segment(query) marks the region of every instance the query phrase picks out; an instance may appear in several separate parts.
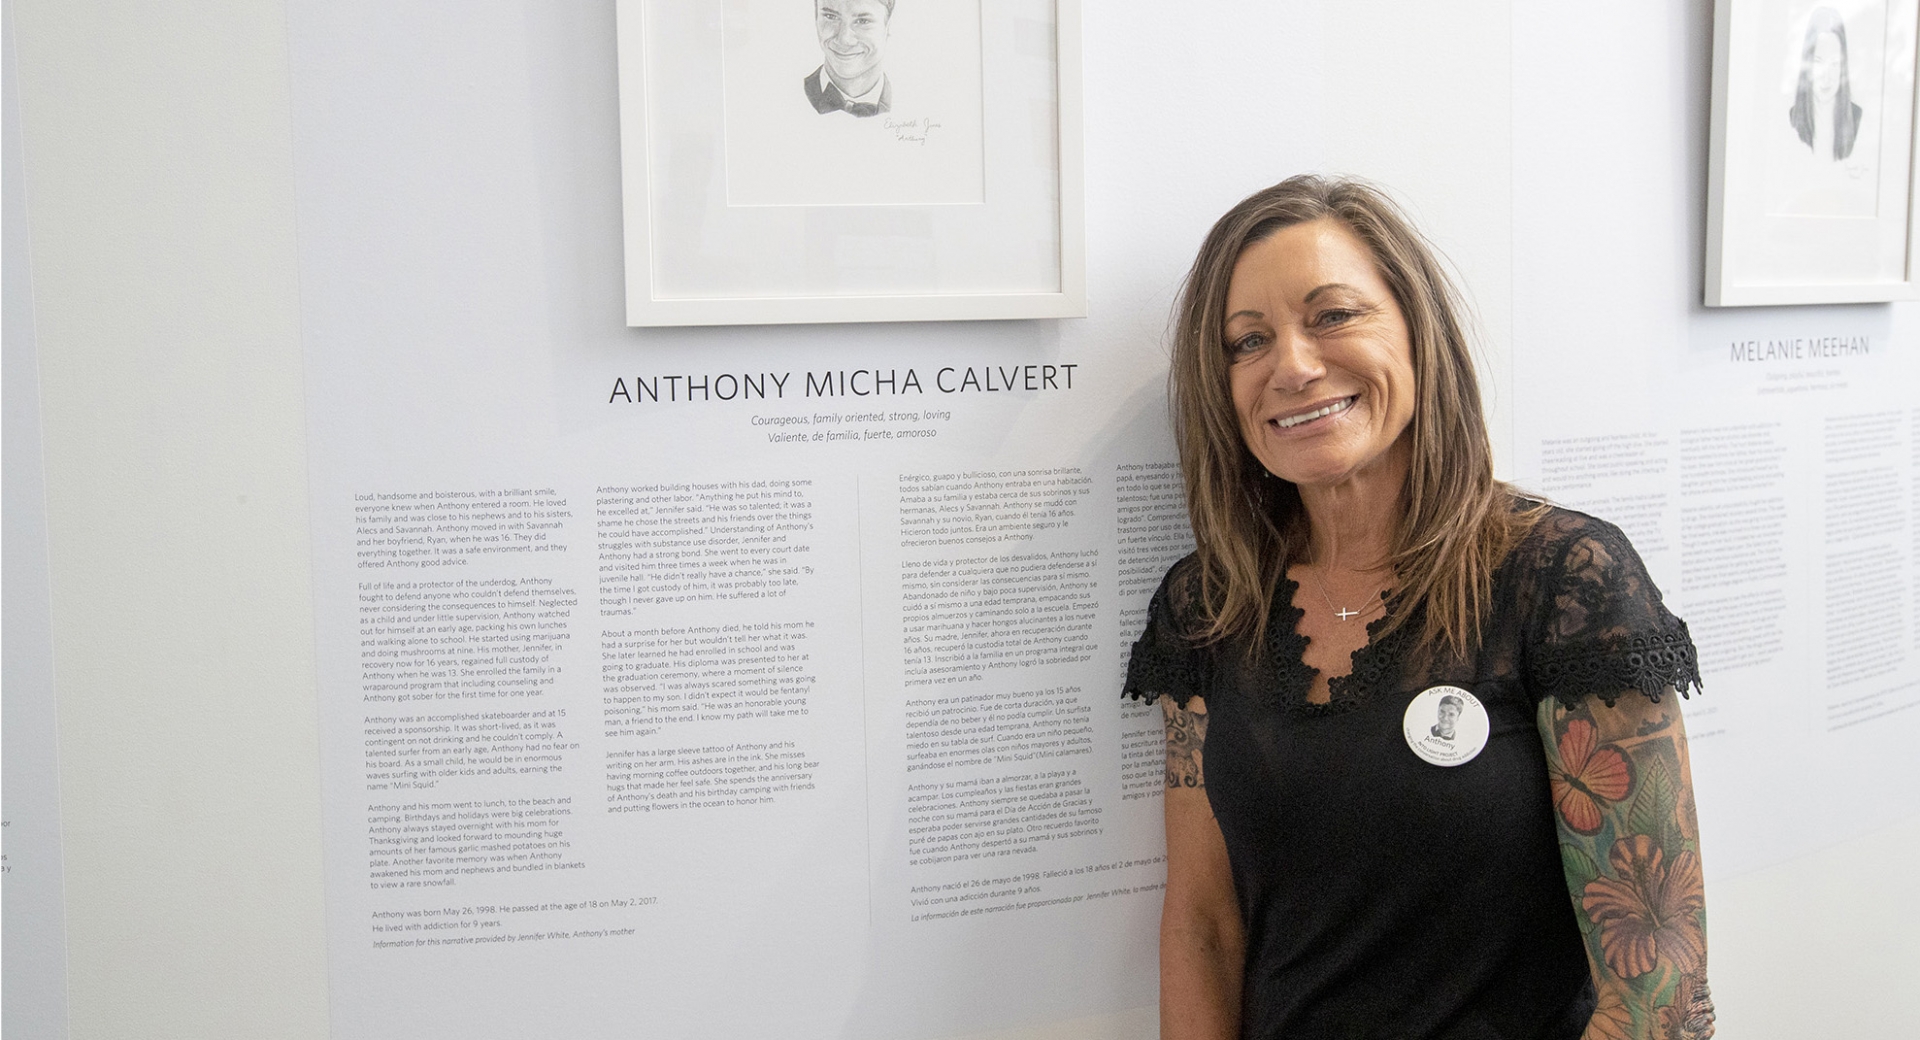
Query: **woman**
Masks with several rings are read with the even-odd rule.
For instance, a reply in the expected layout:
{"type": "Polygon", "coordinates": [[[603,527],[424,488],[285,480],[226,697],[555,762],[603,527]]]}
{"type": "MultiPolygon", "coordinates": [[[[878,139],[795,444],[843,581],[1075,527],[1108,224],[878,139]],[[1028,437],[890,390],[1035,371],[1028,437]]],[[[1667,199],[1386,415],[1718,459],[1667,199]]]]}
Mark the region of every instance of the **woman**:
{"type": "Polygon", "coordinates": [[[1163,1038],[1708,1036],[1704,913],[1686,745],[1675,697],[1699,682],[1686,627],[1668,613],[1625,537],[1605,522],[1523,499],[1496,479],[1457,299],[1426,244],[1384,196],[1359,183],[1298,176],[1244,200],[1213,227],[1188,278],[1177,329],[1171,391],[1197,551],[1168,572],[1128,667],[1127,694],[1162,703],[1166,721],[1168,878],[1160,939],[1163,1038]],[[1439,701],[1457,710],[1441,738],[1439,701]]]}
{"type": "Polygon", "coordinates": [[[1800,141],[1820,160],[1836,162],[1848,158],[1853,151],[1863,111],[1851,98],[1845,23],[1832,7],[1819,7],[1810,14],[1801,47],[1801,66],[1789,119],[1800,141]]]}

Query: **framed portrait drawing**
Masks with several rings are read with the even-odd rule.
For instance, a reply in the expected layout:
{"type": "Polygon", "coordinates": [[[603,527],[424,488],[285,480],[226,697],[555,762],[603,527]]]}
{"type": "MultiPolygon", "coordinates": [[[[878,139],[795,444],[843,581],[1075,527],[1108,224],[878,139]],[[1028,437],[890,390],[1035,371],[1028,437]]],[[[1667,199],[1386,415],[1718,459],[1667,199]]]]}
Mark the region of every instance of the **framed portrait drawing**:
{"type": "Polygon", "coordinates": [[[1705,291],[1707,306],[1871,302],[1916,299],[1915,214],[1916,0],[1716,0],[1705,291]]]}
{"type": "Polygon", "coordinates": [[[628,325],[640,326],[1071,317],[1085,314],[1078,0],[617,0],[624,225],[628,325]]]}

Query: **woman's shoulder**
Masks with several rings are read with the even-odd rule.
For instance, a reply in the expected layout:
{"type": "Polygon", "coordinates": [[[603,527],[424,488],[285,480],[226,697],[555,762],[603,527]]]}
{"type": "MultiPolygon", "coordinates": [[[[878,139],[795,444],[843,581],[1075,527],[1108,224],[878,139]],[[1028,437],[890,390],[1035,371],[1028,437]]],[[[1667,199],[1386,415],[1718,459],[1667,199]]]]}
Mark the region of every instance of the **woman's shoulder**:
{"type": "Polygon", "coordinates": [[[1637,566],[1640,560],[1627,535],[1616,525],[1593,515],[1547,502],[1515,495],[1515,512],[1533,512],[1536,518],[1516,544],[1508,562],[1522,572],[1543,577],[1564,572],[1569,564],[1582,560],[1630,560],[1637,566]]]}
{"type": "Polygon", "coordinates": [[[1165,573],[1149,607],[1155,617],[1183,631],[1196,632],[1205,625],[1202,573],[1203,565],[1197,552],[1192,552],[1173,563],[1165,573]]]}
{"type": "Polygon", "coordinates": [[[1542,499],[1515,492],[1513,499],[1514,512],[1533,512],[1537,518],[1529,533],[1532,537],[1558,544],[1589,534],[1620,535],[1619,528],[1602,518],[1542,499]]]}
{"type": "Polygon", "coordinates": [[[1624,531],[1608,521],[1576,510],[1546,505],[1516,551],[1516,565],[1525,572],[1522,599],[1531,604],[1524,626],[1530,677],[1536,693],[1572,706],[1591,693],[1611,705],[1623,690],[1639,690],[1655,701],[1669,688],[1685,692],[1699,684],[1696,655],[1684,623],[1667,611],[1660,591],[1624,531]]]}
{"type": "Polygon", "coordinates": [[[1593,631],[1602,628],[1666,627],[1670,620],[1661,593],[1628,536],[1618,526],[1591,514],[1535,500],[1528,505],[1535,519],[1505,561],[1507,602],[1519,605],[1521,613],[1534,621],[1529,627],[1536,635],[1572,636],[1576,630],[1593,631]]]}
{"type": "Polygon", "coordinates": [[[1152,703],[1164,695],[1184,707],[1192,696],[1205,693],[1211,672],[1207,652],[1202,646],[1202,634],[1207,627],[1203,608],[1202,565],[1196,553],[1188,555],[1170,566],[1149,604],[1146,628],[1132,647],[1122,695],[1152,703]]]}

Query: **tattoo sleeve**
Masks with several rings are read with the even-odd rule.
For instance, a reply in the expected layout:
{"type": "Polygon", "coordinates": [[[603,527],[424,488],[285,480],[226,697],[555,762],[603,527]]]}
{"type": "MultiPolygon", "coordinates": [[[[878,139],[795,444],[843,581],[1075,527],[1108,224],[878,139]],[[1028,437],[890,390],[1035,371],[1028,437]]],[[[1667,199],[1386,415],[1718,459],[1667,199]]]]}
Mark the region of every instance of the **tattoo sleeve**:
{"type": "Polygon", "coordinates": [[[1563,870],[1585,944],[1600,1001],[1585,1036],[1607,1040],[1703,1040],[1714,1035],[1714,1013],[1708,990],[1704,895],[1687,748],[1677,698],[1669,693],[1658,705],[1636,692],[1625,692],[1612,708],[1591,698],[1573,710],[1549,699],[1540,706],[1537,723],[1544,743],[1563,870]]]}
{"type": "Polygon", "coordinates": [[[1184,708],[1169,698],[1163,700],[1166,740],[1166,784],[1169,789],[1190,788],[1204,788],[1203,751],[1208,717],[1204,699],[1194,696],[1184,708]]]}

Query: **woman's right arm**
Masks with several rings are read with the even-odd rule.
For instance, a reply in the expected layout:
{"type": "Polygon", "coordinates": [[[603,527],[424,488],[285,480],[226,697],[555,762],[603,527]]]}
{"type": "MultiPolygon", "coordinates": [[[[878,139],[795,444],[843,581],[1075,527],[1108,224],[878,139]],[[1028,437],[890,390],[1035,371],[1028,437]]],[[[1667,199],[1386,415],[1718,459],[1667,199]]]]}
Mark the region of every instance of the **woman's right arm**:
{"type": "Polygon", "coordinates": [[[1160,935],[1160,1040],[1238,1040],[1244,963],[1244,936],[1225,844],[1205,791],[1203,757],[1208,712],[1203,698],[1194,696],[1184,708],[1169,697],[1162,700],[1166,734],[1166,810],[1167,876],[1160,935]]]}

